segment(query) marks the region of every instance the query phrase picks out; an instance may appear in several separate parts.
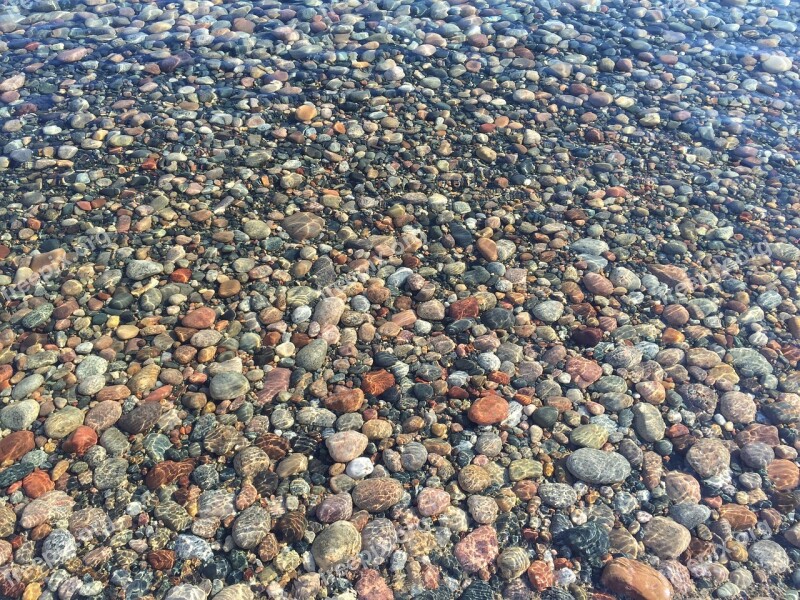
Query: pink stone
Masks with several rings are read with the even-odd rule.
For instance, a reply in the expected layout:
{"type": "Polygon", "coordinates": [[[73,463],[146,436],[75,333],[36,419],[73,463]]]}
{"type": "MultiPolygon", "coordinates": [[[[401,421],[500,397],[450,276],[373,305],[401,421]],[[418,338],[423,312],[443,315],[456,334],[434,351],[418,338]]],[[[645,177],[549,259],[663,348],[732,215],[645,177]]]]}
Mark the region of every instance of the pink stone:
{"type": "Polygon", "coordinates": [[[602,369],[599,364],[594,361],[580,357],[571,357],[566,364],[566,370],[570,375],[575,383],[583,390],[600,378],[602,374],[602,369]]]}
{"type": "Polygon", "coordinates": [[[444,490],[435,488],[425,488],[419,494],[417,498],[417,505],[420,515],[427,517],[436,516],[443,513],[450,505],[451,499],[450,494],[444,490]]]}
{"type": "Polygon", "coordinates": [[[267,373],[263,382],[263,388],[257,394],[258,405],[263,405],[268,403],[279,393],[288,390],[291,374],[291,370],[284,368],[276,368],[267,373]]]}
{"type": "Polygon", "coordinates": [[[499,552],[499,546],[496,533],[493,527],[484,525],[470,533],[456,544],[454,552],[455,557],[466,571],[473,572],[488,568],[495,560],[499,552]]]}

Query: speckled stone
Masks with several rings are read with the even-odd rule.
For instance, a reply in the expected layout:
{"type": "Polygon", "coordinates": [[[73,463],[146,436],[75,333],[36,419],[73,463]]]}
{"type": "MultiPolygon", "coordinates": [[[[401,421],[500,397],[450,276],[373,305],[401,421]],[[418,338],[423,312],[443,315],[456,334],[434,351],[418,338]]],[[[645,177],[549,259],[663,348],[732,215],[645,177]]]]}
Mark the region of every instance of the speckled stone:
{"type": "Polygon", "coordinates": [[[468,493],[477,493],[481,492],[489,486],[491,479],[488,473],[484,468],[477,465],[471,464],[461,469],[458,475],[458,481],[461,488],[468,493]]]}
{"type": "Polygon", "coordinates": [[[443,513],[450,504],[451,500],[451,495],[444,490],[433,488],[425,488],[417,495],[417,505],[420,515],[427,517],[437,516],[443,513]]]}
{"type": "Polygon", "coordinates": [[[499,552],[499,546],[495,529],[487,524],[475,529],[455,545],[454,554],[460,565],[468,572],[472,573],[489,567],[495,560],[499,552]]]}
{"type": "Polygon", "coordinates": [[[542,500],[545,504],[554,508],[566,508],[573,505],[577,502],[577,494],[572,486],[566,484],[545,482],[538,486],[538,493],[542,500]]]}
{"type": "Polygon", "coordinates": [[[368,557],[371,564],[376,566],[382,564],[390,557],[397,546],[398,542],[398,532],[396,527],[389,519],[381,518],[377,518],[367,523],[364,527],[361,533],[362,545],[362,552],[368,557]]]}
{"type": "Polygon", "coordinates": [[[780,574],[788,571],[791,567],[791,563],[788,555],[783,547],[777,543],[771,540],[761,540],[754,543],[748,550],[749,557],[752,562],[770,574],[780,574]]]}

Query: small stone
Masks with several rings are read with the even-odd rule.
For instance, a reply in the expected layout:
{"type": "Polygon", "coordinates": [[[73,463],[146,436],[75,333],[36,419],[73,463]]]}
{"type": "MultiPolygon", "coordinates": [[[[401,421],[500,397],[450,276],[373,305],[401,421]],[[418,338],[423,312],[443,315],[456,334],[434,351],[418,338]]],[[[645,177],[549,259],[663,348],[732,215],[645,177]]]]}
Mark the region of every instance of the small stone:
{"type": "Polygon", "coordinates": [[[326,361],[328,348],[328,343],[324,340],[318,339],[312,341],[308,344],[299,350],[296,356],[296,362],[297,366],[311,372],[317,371],[323,367],[326,361]]]}
{"type": "Polygon", "coordinates": [[[307,521],[302,511],[291,511],[281,516],[277,521],[275,525],[275,531],[279,539],[291,544],[302,540],[307,527],[307,521]]]}
{"type": "Polygon", "coordinates": [[[451,495],[444,490],[433,488],[424,488],[417,497],[417,507],[420,514],[425,517],[432,517],[442,514],[451,503],[451,495]]]}
{"type": "Polygon", "coordinates": [[[62,445],[63,450],[68,453],[73,453],[79,456],[83,456],[88,449],[97,444],[98,440],[96,431],[90,427],[83,425],[78,427],[62,445]]]}
{"type": "Polygon", "coordinates": [[[687,549],[691,540],[691,534],[686,528],[667,517],[655,517],[644,526],[644,535],[642,539],[646,548],[662,559],[666,560],[676,558],[687,549]]]}
{"type": "Polygon", "coordinates": [[[590,423],[590,424],[581,425],[574,429],[570,434],[570,441],[573,445],[590,448],[599,449],[606,443],[609,434],[607,429],[597,424],[590,423]]]}
{"type": "Polygon", "coordinates": [[[296,212],[282,221],[281,225],[294,241],[300,242],[317,237],[323,230],[326,222],[320,217],[312,213],[304,212],[296,212]]]}
{"type": "Polygon", "coordinates": [[[0,441],[0,463],[4,464],[13,463],[35,448],[34,434],[29,431],[16,431],[8,435],[0,441]]]}
{"type": "Polygon", "coordinates": [[[209,389],[211,397],[216,400],[231,400],[248,393],[250,389],[250,384],[246,377],[240,373],[230,372],[223,372],[214,376],[211,380],[209,389]]]}
{"type": "Polygon", "coordinates": [[[359,600],[394,600],[394,595],[391,589],[381,576],[378,571],[371,569],[365,569],[361,574],[355,586],[359,600]]]}
{"type": "Polygon", "coordinates": [[[152,401],[142,403],[129,412],[122,415],[117,422],[117,426],[128,434],[135,435],[149,431],[156,423],[161,415],[161,405],[157,402],[152,401]]]}
{"type": "Polygon", "coordinates": [[[563,508],[567,508],[574,505],[577,501],[577,494],[571,486],[561,483],[553,483],[545,482],[538,486],[538,494],[546,505],[559,509],[563,508]]]}
{"type": "Polygon", "coordinates": [[[45,434],[49,437],[55,439],[61,439],[67,436],[83,424],[85,413],[76,407],[70,406],[66,406],[50,415],[45,422],[44,427],[45,434]]]}
{"type": "Polygon", "coordinates": [[[40,406],[38,402],[34,400],[24,400],[7,405],[0,410],[0,423],[3,427],[16,431],[27,430],[36,420],[40,411],[40,406]]]}
{"type": "Polygon", "coordinates": [[[75,539],[70,532],[64,529],[55,529],[44,541],[42,547],[42,557],[49,567],[53,568],[61,565],[77,555],[77,545],[75,539]]]}
{"type": "Polygon", "coordinates": [[[468,493],[479,493],[486,489],[491,484],[491,479],[486,469],[478,465],[470,464],[460,470],[458,477],[458,481],[461,488],[468,493]]]}
{"type": "Polygon", "coordinates": [[[375,396],[379,396],[385,392],[395,384],[395,376],[385,370],[379,370],[377,371],[372,371],[364,375],[362,382],[362,388],[364,393],[375,396]]]}
{"type": "Polygon", "coordinates": [[[332,523],[336,521],[350,519],[353,509],[353,503],[351,495],[347,493],[340,493],[324,498],[321,503],[317,506],[316,513],[317,518],[323,523],[332,523]]]}
{"type": "Polygon", "coordinates": [[[304,104],[295,109],[295,117],[300,121],[307,122],[313,120],[318,114],[317,108],[310,104],[304,104]]]}
{"type": "Polygon", "coordinates": [[[756,542],[749,548],[748,552],[750,560],[769,574],[781,574],[791,569],[791,562],[784,548],[777,543],[771,540],[761,540],[756,542]]]}

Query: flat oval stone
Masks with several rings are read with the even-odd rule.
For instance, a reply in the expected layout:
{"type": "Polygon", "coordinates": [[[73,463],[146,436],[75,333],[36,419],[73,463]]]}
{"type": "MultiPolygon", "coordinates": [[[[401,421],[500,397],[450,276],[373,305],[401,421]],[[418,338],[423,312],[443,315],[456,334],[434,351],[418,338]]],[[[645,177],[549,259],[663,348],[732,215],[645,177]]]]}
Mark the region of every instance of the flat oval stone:
{"type": "Polygon", "coordinates": [[[230,400],[246,394],[250,389],[250,384],[246,377],[240,373],[228,372],[223,372],[212,377],[209,389],[211,397],[216,400],[230,400]]]}
{"type": "Polygon", "coordinates": [[[666,425],[658,408],[650,404],[641,402],[632,407],[634,418],[633,424],[635,432],[643,441],[652,443],[663,439],[666,431],[666,425]]]}
{"type": "Polygon", "coordinates": [[[359,481],[355,486],[352,492],[353,503],[360,509],[373,513],[384,512],[399,502],[403,495],[403,485],[398,481],[391,478],[376,478],[359,481]]]}
{"type": "Polygon", "coordinates": [[[244,549],[251,549],[256,547],[262,541],[269,531],[271,527],[271,518],[269,512],[257,505],[254,505],[241,512],[234,522],[232,530],[232,537],[237,546],[244,549]]]}
{"type": "Polygon", "coordinates": [[[30,399],[10,404],[4,407],[0,411],[0,423],[3,427],[16,431],[27,430],[36,420],[40,411],[40,405],[36,400],[30,399]]]}
{"type": "Polygon", "coordinates": [[[570,442],[577,446],[598,449],[602,447],[606,442],[609,434],[606,428],[596,424],[592,423],[578,426],[570,434],[570,442]]]}
{"type": "Polygon", "coordinates": [[[621,455],[615,452],[609,452],[588,448],[580,448],[568,456],[566,463],[567,469],[577,478],[596,485],[605,485],[623,482],[630,475],[631,469],[630,463],[621,455]]]}
{"type": "Polygon", "coordinates": [[[577,501],[577,494],[573,487],[567,484],[545,482],[538,486],[538,494],[545,504],[554,508],[566,508],[574,505],[577,501]]]}
{"type": "Polygon", "coordinates": [[[54,439],[62,439],[70,434],[83,424],[85,413],[76,407],[70,406],[65,407],[51,414],[45,422],[44,429],[47,436],[54,439]]]}

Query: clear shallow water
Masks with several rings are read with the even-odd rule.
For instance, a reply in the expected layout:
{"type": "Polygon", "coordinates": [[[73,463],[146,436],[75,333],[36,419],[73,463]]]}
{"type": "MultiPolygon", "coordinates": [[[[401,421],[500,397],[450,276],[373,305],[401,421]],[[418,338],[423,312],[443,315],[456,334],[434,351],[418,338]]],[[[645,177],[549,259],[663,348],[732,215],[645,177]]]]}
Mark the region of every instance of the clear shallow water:
{"type": "Polygon", "coordinates": [[[7,4],[0,20],[0,403],[0,593],[5,597],[105,597],[233,600],[266,597],[561,599],[630,595],[655,600],[686,596],[795,598],[799,583],[797,425],[800,419],[797,154],[797,8],[793,3],[471,2],[87,2],[43,0],[7,4]]]}

